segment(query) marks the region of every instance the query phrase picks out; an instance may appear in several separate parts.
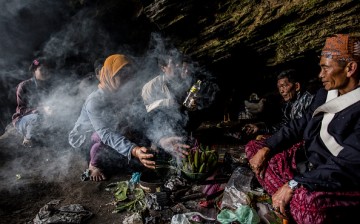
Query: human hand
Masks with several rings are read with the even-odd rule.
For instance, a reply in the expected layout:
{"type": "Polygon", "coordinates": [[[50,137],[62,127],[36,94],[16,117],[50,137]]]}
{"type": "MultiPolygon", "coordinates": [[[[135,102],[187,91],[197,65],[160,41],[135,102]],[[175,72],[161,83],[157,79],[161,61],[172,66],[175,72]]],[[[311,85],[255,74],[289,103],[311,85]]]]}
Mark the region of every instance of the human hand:
{"type": "Polygon", "coordinates": [[[155,169],[155,161],[153,161],[150,159],[154,157],[154,155],[148,152],[151,150],[145,147],[134,147],[132,150],[132,155],[137,158],[138,158],[141,163],[146,167],[151,169],[155,169]]]}
{"type": "Polygon", "coordinates": [[[178,156],[182,158],[185,158],[188,154],[187,148],[188,150],[190,147],[190,146],[184,143],[184,139],[181,137],[175,136],[171,136],[173,137],[165,137],[160,139],[159,143],[161,147],[165,150],[169,152],[173,155],[178,156]]]}
{"type": "Polygon", "coordinates": [[[249,135],[257,133],[259,129],[257,125],[253,124],[247,124],[245,125],[244,125],[243,129],[247,135],[249,135]]]}
{"type": "Polygon", "coordinates": [[[286,209],[291,199],[293,194],[293,190],[289,187],[287,183],[286,183],[275,192],[272,197],[272,203],[273,209],[276,215],[281,218],[284,219],[288,219],[287,215],[287,211],[286,209]]]}
{"type": "Polygon", "coordinates": [[[185,106],[187,107],[189,111],[195,111],[197,108],[197,97],[195,96],[193,97],[189,100],[189,103],[185,106]]]}
{"type": "Polygon", "coordinates": [[[52,107],[48,106],[44,106],[43,105],[42,110],[45,115],[52,115],[53,113],[53,111],[52,107]]]}
{"type": "Polygon", "coordinates": [[[266,138],[266,136],[264,135],[257,135],[255,139],[256,140],[260,141],[261,140],[265,140],[266,138]]]}
{"type": "Polygon", "coordinates": [[[250,166],[254,173],[261,178],[263,179],[266,166],[267,157],[270,150],[268,147],[263,147],[249,160],[250,166]]]}

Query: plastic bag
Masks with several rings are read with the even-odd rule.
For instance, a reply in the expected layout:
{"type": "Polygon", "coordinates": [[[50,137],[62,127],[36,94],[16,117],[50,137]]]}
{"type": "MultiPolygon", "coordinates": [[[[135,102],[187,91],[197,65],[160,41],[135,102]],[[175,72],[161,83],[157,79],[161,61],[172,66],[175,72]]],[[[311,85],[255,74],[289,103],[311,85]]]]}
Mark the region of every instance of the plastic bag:
{"type": "Polygon", "coordinates": [[[177,214],[172,217],[171,224],[190,224],[194,222],[198,222],[200,223],[207,220],[208,221],[215,221],[215,219],[205,216],[198,212],[188,212],[190,213],[177,214]]]}
{"type": "Polygon", "coordinates": [[[253,177],[254,179],[254,174],[250,168],[239,166],[233,172],[225,188],[221,204],[220,209],[229,208],[235,210],[242,205],[250,205],[251,199],[249,192],[251,192],[251,184],[253,177]]]}
{"type": "Polygon", "coordinates": [[[247,205],[241,205],[234,212],[228,209],[223,210],[218,214],[217,219],[220,223],[225,224],[232,223],[230,222],[236,221],[240,222],[242,224],[256,224],[260,223],[260,218],[256,211],[254,209],[247,205]]]}

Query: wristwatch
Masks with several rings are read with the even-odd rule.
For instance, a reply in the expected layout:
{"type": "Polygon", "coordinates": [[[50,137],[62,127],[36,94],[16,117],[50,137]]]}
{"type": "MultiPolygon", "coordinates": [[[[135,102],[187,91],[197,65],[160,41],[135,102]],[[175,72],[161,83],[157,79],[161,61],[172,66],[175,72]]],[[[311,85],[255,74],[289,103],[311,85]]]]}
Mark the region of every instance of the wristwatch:
{"type": "Polygon", "coordinates": [[[294,190],[298,188],[299,188],[299,183],[296,181],[292,179],[292,181],[291,179],[288,183],[288,186],[293,190],[294,190]]]}

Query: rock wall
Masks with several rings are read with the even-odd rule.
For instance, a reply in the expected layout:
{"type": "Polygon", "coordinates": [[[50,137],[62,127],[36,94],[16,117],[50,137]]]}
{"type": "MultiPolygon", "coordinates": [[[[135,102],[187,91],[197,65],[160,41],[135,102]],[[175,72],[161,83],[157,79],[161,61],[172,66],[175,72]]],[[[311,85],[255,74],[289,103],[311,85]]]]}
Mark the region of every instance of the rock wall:
{"type": "Polygon", "coordinates": [[[310,52],[319,52],[326,37],[334,33],[349,33],[360,34],[360,2],[352,0],[331,1],[321,0],[243,0],[222,0],[218,1],[196,0],[175,0],[171,1],[164,0],[151,1],[145,6],[144,11],[148,18],[162,30],[173,38],[184,52],[192,55],[200,60],[210,63],[226,60],[233,55],[228,53],[237,48],[245,46],[251,48],[257,53],[265,57],[267,66],[274,66],[301,58],[310,52]]]}

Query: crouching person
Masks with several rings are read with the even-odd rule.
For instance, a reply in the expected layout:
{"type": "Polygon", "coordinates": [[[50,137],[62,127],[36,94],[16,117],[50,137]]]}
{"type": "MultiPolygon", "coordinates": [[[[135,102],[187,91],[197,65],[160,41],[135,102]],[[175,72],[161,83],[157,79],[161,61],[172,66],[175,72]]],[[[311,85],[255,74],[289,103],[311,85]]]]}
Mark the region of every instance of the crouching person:
{"type": "Polygon", "coordinates": [[[32,61],[29,70],[32,74],[32,78],[23,81],[18,84],[16,88],[16,98],[17,104],[16,111],[12,117],[12,123],[16,129],[23,137],[23,146],[28,147],[32,147],[37,143],[41,142],[43,136],[46,131],[44,129],[46,117],[52,115],[52,107],[45,104],[45,98],[49,95],[51,88],[50,81],[52,70],[55,66],[55,62],[45,57],[41,57],[32,61]]]}
{"type": "MultiPolygon", "coordinates": [[[[119,119],[126,119],[126,116],[119,116],[123,110],[129,106],[129,102],[125,103],[125,99],[129,97],[129,89],[128,85],[135,74],[134,65],[131,59],[127,56],[119,54],[115,54],[107,57],[99,74],[99,82],[98,89],[91,93],[87,98],[83,106],[80,114],[73,128],[69,134],[69,144],[75,148],[80,148],[89,144],[90,158],[89,164],[90,180],[97,181],[101,181],[107,179],[105,171],[110,164],[108,160],[101,159],[103,151],[110,151],[111,159],[115,159],[117,164],[122,164],[124,168],[130,163],[134,162],[151,169],[155,169],[155,162],[150,159],[154,156],[148,152],[148,148],[137,144],[124,135],[122,131],[122,127],[118,128],[119,119]]],[[[125,125],[129,124],[125,122],[119,122],[125,125]]]]}

